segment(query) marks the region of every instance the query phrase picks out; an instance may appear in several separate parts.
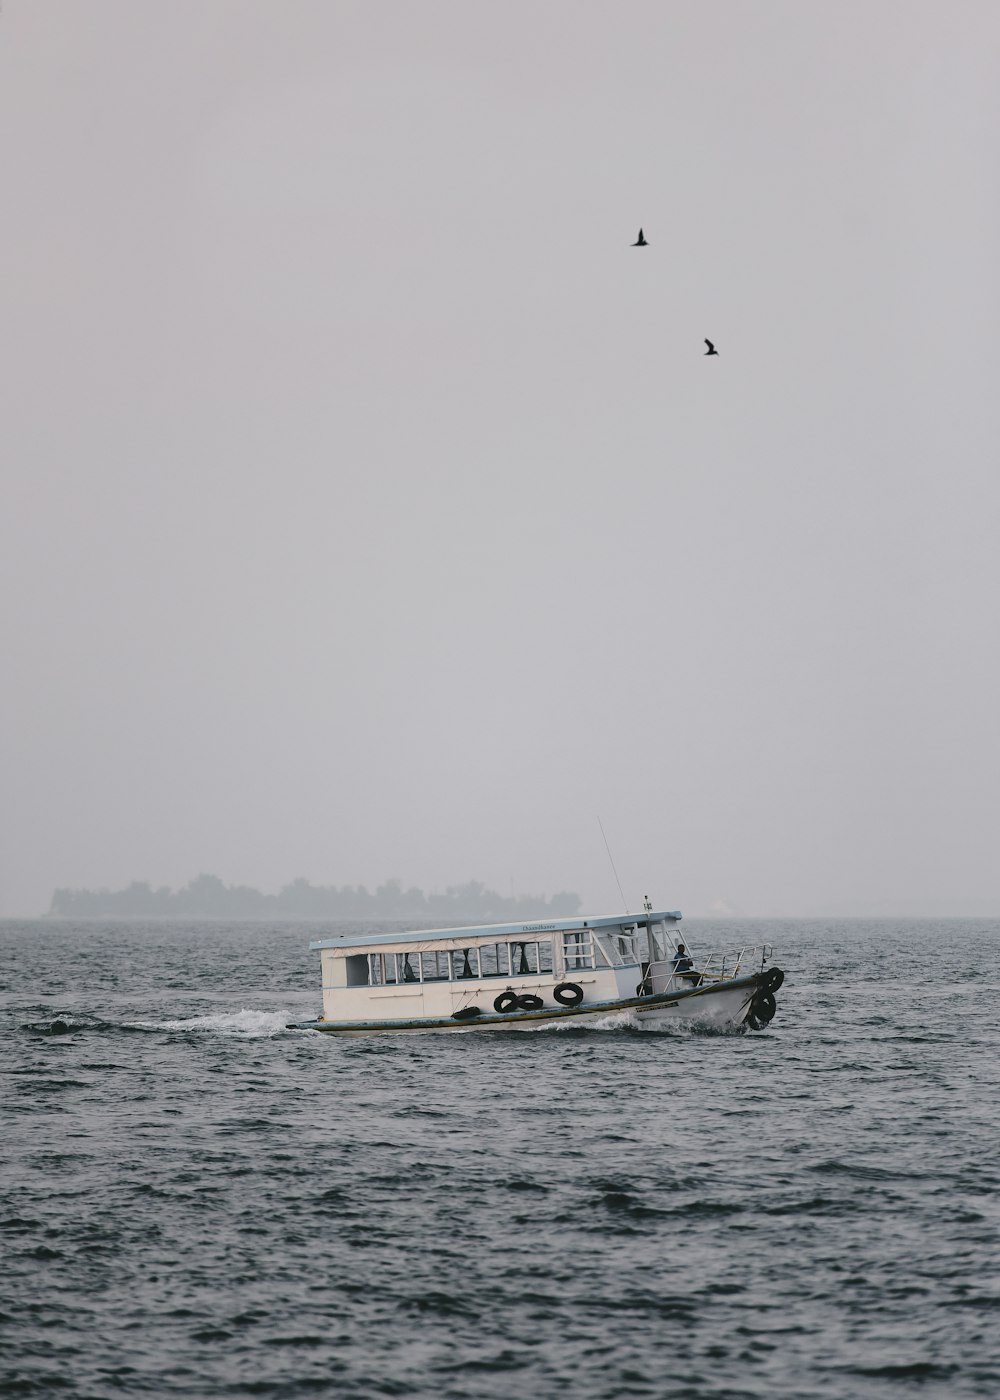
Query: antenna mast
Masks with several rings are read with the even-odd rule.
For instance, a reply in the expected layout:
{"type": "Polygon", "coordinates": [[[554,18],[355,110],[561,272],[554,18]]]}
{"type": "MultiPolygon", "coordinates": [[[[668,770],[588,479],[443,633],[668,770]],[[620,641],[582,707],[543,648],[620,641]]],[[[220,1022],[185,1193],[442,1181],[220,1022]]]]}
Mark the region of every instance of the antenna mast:
{"type": "Polygon", "coordinates": [[[626,914],[630,913],[628,906],[614,862],[600,816],[598,815],[598,822],[611,865],[625,909],[626,914]]]}

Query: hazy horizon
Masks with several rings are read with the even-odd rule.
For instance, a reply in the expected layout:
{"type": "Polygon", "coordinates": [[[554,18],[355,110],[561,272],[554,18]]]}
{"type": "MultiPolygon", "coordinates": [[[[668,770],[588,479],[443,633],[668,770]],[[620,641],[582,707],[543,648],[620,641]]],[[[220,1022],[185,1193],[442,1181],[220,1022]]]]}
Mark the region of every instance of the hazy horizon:
{"type": "Polygon", "coordinates": [[[627,899],[707,917],[1000,916],[1000,549],[1000,341],[999,10],[995,3],[877,0],[865,7],[771,3],[405,3],[91,0],[82,5],[6,0],[0,15],[0,165],[6,197],[0,340],[3,510],[0,514],[0,917],[41,914],[56,888],[182,885],[200,871],[270,891],[300,876],[318,884],[449,886],[476,879],[496,891],[575,892],[592,912],[623,906],[597,820],[601,819],[627,899]]]}
{"type": "MultiPolygon", "coordinates": [[[[886,905],[845,913],[844,909],[806,910],[780,915],[764,910],[738,910],[728,907],[677,911],[690,920],[715,921],[728,919],[750,921],[770,919],[776,923],[786,921],[836,919],[956,919],[991,920],[1000,917],[995,909],[977,908],[970,905],[965,908],[909,908],[886,905]]],[[[176,896],[204,879],[216,880],[220,877],[203,872],[175,890],[164,887],[159,890],[145,882],[128,882],[116,891],[106,887],[90,890],[54,889],[48,908],[29,915],[11,916],[25,918],[90,918],[89,914],[76,915],[53,908],[59,895],[120,896],[136,884],[144,884],[153,893],[167,892],[176,896]]],[[[376,901],[386,887],[398,886],[403,893],[414,892],[422,898],[436,900],[461,889],[479,883],[473,879],[443,889],[415,886],[405,891],[398,880],[391,878],[372,887],[360,886],[361,892],[376,901]]],[[[546,901],[568,897],[580,899],[576,891],[512,891],[506,894],[483,886],[483,893],[498,896],[502,901],[521,902],[538,901],[541,905],[546,901]]],[[[642,903],[631,899],[623,903],[620,896],[617,904],[599,908],[579,908],[581,916],[600,913],[641,912],[642,903]]],[[[301,881],[312,884],[300,876],[277,888],[262,891],[251,884],[248,892],[263,899],[277,898],[301,881]]],[[[353,920],[361,916],[354,914],[291,915],[280,911],[273,916],[285,920],[292,918],[327,920],[340,917],[353,920]]],[[[547,911],[523,915],[531,918],[568,916],[564,910],[555,914],[547,911]]],[[[396,918],[394,914],[375,908],[373,918],[396,918]]],[[[156,917],[186,919],[188,915],[170,914],[156,917]]],[[[109,913],[94,917],[141,917],[137,915],[113,915],[109,913]]],[[[213,917],[205,914],[189,916],[200,919],[213,917]]],[[[347,884],[333,889],[349,890],[353,887],[347,884]]],[[[314,886],[316,890],[332,888],[327,886],[314,886]]],[[[256,913],[247,917],[267,917],[256,913]]]]}

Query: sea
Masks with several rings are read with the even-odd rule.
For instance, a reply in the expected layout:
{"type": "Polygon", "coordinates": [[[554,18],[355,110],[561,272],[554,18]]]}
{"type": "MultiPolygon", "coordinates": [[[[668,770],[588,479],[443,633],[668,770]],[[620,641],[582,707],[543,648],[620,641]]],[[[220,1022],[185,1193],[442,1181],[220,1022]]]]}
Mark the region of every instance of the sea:
{"type": "Polygon", "coordinates": [[[775,1018],[763,1032],[641,1031],[625,1016],[591,1029],[336,1038],[285,1027],[320,1011],[318,956],[307,949],[330,925],[9,921],[0,924],[0,1176],[0,1395],[99,1400],[133,1397],[427,1397],[478,1400],[515,1396],[713,1400],[1000,1396],[1000,921],[973,920],[728,921],[683,924],[694,953],[767,940],[786,975],[775,1018]]]}

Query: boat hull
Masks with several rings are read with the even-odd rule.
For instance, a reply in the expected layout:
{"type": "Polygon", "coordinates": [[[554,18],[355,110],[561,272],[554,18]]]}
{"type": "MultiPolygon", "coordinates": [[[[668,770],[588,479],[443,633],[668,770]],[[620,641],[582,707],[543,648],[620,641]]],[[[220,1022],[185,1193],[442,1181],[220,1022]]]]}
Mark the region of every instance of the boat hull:
{"type": "Polygon", "coordinates": [[[739,1030],[745,1025],[754,999],[762,985],[761,973],[750,977],[707,983],[687,990],[569,1007],[550,1007],[539,1011],[487,1014],[466,1020],[450,1018],[391,1019],[358,1021],[327,1021],[322,1019],[290,1024],[289,1029],[313,1030],[336,1035],[369,1035],[378,1033],[443,1031],[462,1033],[495,1030],[535,1030],[559,1027],[606,1027],[609,1020],[620,1019],[622,1027],[659,1031],[687,1023],[719,1030],[739,1030]]]}

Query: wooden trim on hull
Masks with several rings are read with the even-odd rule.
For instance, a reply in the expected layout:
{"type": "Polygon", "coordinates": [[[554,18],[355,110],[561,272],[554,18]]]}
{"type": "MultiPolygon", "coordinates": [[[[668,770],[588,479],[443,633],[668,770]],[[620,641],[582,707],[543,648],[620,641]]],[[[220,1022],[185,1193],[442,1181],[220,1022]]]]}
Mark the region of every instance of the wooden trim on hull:
{"type": "Polygon", "coordinates": [[[581,1004],[574,1007],[556,1007],[539,1011],[482,1014],[478,1017],[457,1021],[453,1017],[346,1021],[312,1021],[288,1024],[287,1028],[338,1034],[354,1034],[399,1031],[468,1031],[517,1027],[584,1017],[604,1016],[627,1010],[667,1010],[694,999],[746,989],[748,995],[733,1022],[734,1027],[743,1023],[760,979],[760,973],[748,977],[667,993],[653,994],[600,1003],[581,1004]]]}

